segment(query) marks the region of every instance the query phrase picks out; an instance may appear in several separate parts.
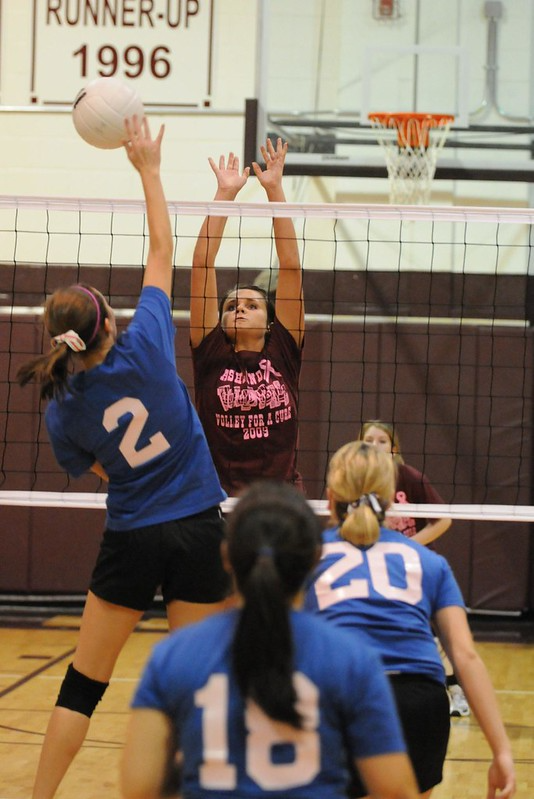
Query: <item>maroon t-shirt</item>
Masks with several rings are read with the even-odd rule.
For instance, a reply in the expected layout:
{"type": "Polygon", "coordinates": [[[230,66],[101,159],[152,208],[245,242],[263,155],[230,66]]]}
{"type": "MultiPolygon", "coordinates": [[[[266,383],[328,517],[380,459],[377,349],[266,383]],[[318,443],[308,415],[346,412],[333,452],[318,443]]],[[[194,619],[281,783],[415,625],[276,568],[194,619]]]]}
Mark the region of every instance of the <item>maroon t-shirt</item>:
{"type": "MultiPolygon", "coordinates": [[[[443,499],[430,483],[425,475],[413,467],[406,464],[397,464],[397,477],[395,499],[395,503],[401,504],[405,503],[420,504],[443,504],[443,499]]],[[[387,516],[387,527],[398,531],[408,537],[412,537],[427,524],[428,520],[424,518],[415,518],[407,516],[387,516]]]]}
{"type": "Polygon", "coordinates": [[[296,469],[296,455],[298,439],[298,383],[301,365],[301,350],[285,327],[276,318],[262,352],[235,351],[219,324],[192,350],[195,387],[195,402],[222,485],[230,496],[235,496],[247,485],[257,479],[276,479],[300,485],[301,479],[296,469]]]}

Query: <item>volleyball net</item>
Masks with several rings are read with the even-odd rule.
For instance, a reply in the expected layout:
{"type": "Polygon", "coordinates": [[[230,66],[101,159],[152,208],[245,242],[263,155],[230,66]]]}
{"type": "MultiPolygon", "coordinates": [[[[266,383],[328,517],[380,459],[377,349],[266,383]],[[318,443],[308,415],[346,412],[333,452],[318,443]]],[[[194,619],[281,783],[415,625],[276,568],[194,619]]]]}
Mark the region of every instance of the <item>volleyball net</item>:
{"type": "MultiPolygon", "coordinates": [[[[229,216],[217,266],[220,291],[244,280],[275,287],[277,266],[272,228],[274,216],[291,216],[295,223],[303,267],[306,333],[300,395],[300,437],[298,461],[310,498],[322,498],[327,462],[337,447],[356,437],[362,420],[381,419],[395,424],[404,460],[424,472],[449,504],[531,505],[532,387],[534,296],[532,289],[532,244],[534,213],[529,210],[341,205],[212,203],[169,203],[175,241],[173,311],[177,326],[177,368],[192,390],[189,338],[190,262],[198,231],[205,214],[229,216]]],[[[4,491],[103,491],[92,474],[73,483],[55,463],[45,433],[37,389],[17,387],[14,375],[22,362],[47,348],[41,321],[44,298],[58,286],[83,280],[97,287],[108,298],[122,324],[131,316],[140,290],[148,243],[144,203],[1,197],[0,202],[0,311],[2,368],[0,378],[0,489],[4,491]]]]}
{"type": "MultiPolygon", "coordinates": [[[[177,330],[177,369],[192,394],[193,380],[189,339],[190,274],[193,249],[205,215],[229,217],[217,264],[219,294],[239,282],[258,283],[274,292],[278,273],[272,220],[279,215],[294,219],[303,269],[306,327],[300,394],[298,466],[314,509],[325,515],[324,486],[329,458],[341,445],[356,438],[363,420],[380,419],[394,424],[405,462],[424,472],[447,504],[437,506],[394,505],[392,512],[427,518],[451,517],[462,541],[459,549],[451,534],[442,537],[470,605],[523,607],[529,584],[530,523],[534,517],[532,498],[533,338],[534,303],[532,251],[534,211],[520,209],[296,204],[169,203],[175,245],[172,307],[177,330]]],[[[51,540],[75,555],[87,539],[72,539],[73,533],[101,527],[107,488],[93,473],[73,481],[56,463],[47,438],[37,386],[18,387],[16,373],[21,364],[49,347],[41,324],[45,297],[59,286],[85,281],[100,290],[113,306],[120,330],[131,319],[140,291],[149,238],[143,202],[4,197],[0,197],[0,497],[4,520],[3,545],[18,563],[24,538],[28,565],[18,584],[69,586],[68,581],[41,576],[51,540]]]]}

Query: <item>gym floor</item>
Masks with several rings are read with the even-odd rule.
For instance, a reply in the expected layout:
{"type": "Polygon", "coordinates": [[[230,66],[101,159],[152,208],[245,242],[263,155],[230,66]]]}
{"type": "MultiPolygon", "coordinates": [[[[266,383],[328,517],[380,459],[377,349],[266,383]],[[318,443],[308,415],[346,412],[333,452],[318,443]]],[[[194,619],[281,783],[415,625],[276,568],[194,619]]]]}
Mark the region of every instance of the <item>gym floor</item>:
{"type": "MultiPolygon", "coordinates": [[[[13,597],[0,597],[0,644],[2,655],[0,684],[0,799],[25,799],[29,796],[47,721],[66,667],[76,646],[83,597],[72,597],[67,603],[48,602],[36,598],[32,605],[15,601],[13,597]]],[[[163,608],[156,602],[129,640],[119,659],[111,684],[93,718],[88,738],[57,794],[57,799],[119,799],[118,768],[128,715],[129,701],[140,673],[153,645],[167,633],[163,608]]],[[[518,789],[515,799],[533,799],[534,789],[534,618],[470,615],[470,622],[478,648],[490,672],[499,700],[516,761],[518,789]]],[[[490,751],[474,717],[453,718],[443,783],[434,790],[432,799],[480,799],[484,796],[490,751]]]]}

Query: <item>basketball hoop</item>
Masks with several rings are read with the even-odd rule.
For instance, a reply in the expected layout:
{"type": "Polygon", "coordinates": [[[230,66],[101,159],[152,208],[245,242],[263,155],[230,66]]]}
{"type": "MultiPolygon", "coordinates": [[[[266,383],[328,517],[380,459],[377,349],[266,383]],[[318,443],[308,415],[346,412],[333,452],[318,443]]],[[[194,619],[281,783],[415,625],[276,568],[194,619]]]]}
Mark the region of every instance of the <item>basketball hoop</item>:
{"type": "Polygon", "coordinates": [[[444,145],[450,126],[454,119],[453,115],[414,113],[381,113],[369,113],[369,118],[377,134],[378,140],[384,151],[390,186],[390,202],[395,203],[415,204],[428,202],[432,182],[435,172],[438,155],[444,145]]]}

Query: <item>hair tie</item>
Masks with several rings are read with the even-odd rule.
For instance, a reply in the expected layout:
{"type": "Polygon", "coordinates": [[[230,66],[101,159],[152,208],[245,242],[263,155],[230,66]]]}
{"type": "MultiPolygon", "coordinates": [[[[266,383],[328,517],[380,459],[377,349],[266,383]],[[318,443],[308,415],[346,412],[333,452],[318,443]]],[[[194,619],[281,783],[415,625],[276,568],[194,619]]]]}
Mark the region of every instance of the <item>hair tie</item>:
{"type": "Polygon", "coordinates": [[[274,551],[272,547],[268,545],[264,545],[259,548],[258,553],[258,559],[267,559],[272,560],[274,556],[274,551]]]}
{"type": "Polygon", "coordinates": [[[67,332],[57,335],[52,338],[52,347],[56,348],[59,344],[64,343],[74,352],[78,352],[86,350],[86,344],[74,330],[68,330],[67,332]]]}
{"type": "Polygon", "coordinates": [[[96,297],[93,292],[83,286],[78,284],[75,288],[83,292],[89,296],[95,306],[96,310],[96,321],[94,329],[92,334],[87,342],[87,346],[89,346],[95,338],[99,330],[100,326],[101,316],[100,305],[96,297]]]}
{"type": "Polygon", "coordinates": [[[349,504],[349,508],[354,511],[363,504],[368,506],[374,514],[379,522],[383,521],[385,517],[385,512],[377,496],[374,492],[369,492],[371,493],[364,494],[357,500],[349,504]]]}

